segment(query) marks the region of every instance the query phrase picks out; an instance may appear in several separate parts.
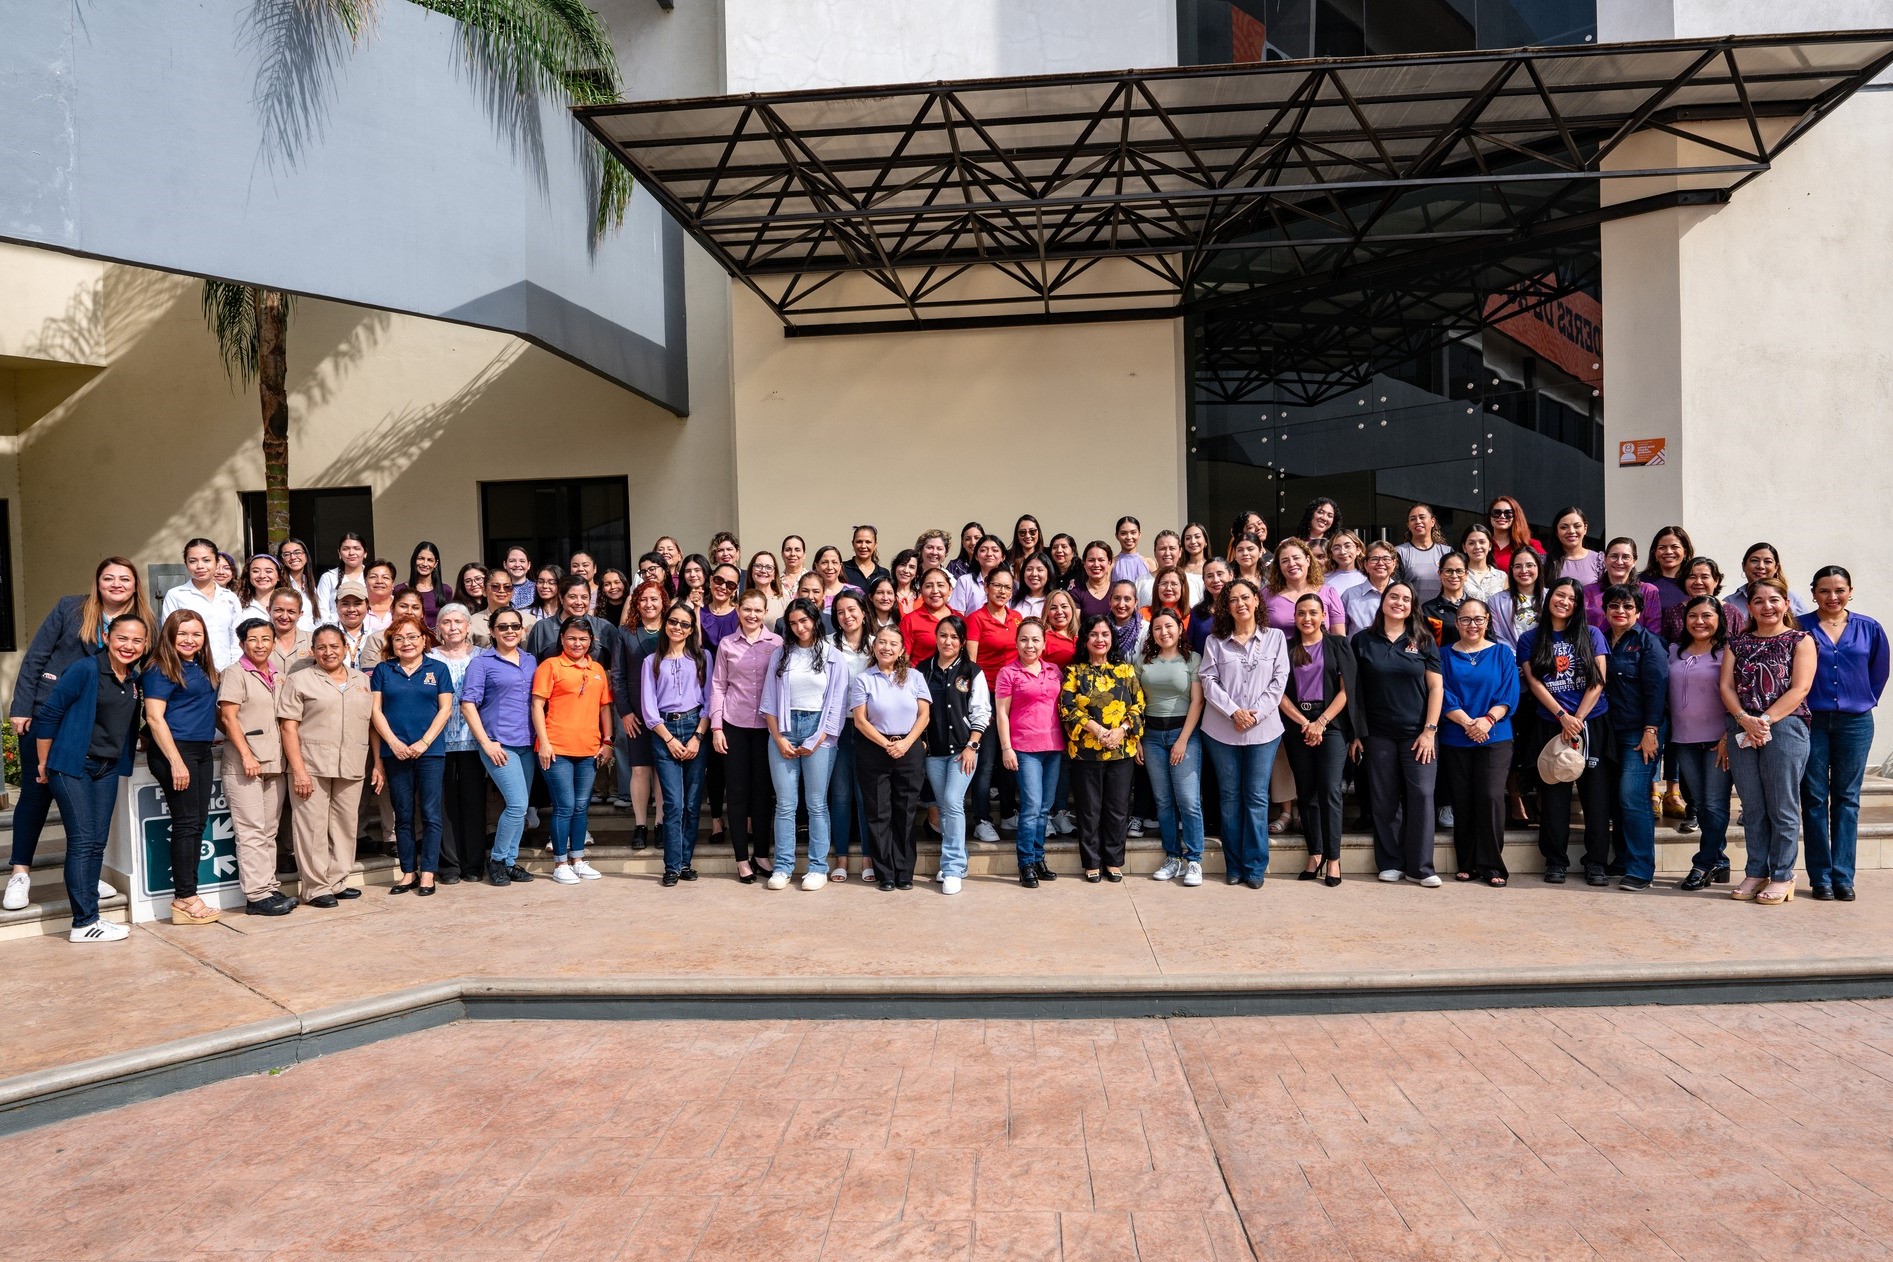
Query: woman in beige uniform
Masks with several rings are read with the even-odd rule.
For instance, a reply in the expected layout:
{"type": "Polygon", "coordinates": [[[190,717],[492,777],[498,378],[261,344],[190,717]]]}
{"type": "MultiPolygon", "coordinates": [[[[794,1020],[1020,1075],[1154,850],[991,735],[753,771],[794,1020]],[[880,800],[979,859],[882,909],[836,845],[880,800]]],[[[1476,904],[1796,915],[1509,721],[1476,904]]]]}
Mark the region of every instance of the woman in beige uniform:
{"type": "MultiPolygon", "coordinates": [[[[357,812],[364,774],[368,773],[373,700],[367,677],[345,659],[344,637],[338,628],[324,624],[313,636],[314,665],[285,676],[277,691],[277,712],[293,798],[294,842],[304,901],[316,907],[333,908],[344,893],[355,856],[357,812]]],[[[381,791],[379,769],[372,776],[374,790],[381,791]]]]}
{"type": "Polygon", "coordinates": [[[287,673],[296,662],[310,656],[310,635],[300,629],[300,623],[303,613],[303,595],[293,587],[278,587],[267,596],[268,618],[274,634],[269,663],[277,673],[287,673]]]}
{"type": "Polygon", "coordinates": [[[226,737],[223,752],[223,786],[234,831],[239,882],[245,897],[247,915],[279,916],[293,911],[296,901],[282,894],[277,879],[277,837],[283,812],[285,790],[280,736],[275,715],[276,693],[288,671],[276,662],[277,633],[270,623],[253,617],[236,628],[242,655],[237,664],[220,674],[218,696],[220,724],[226,737]]]}

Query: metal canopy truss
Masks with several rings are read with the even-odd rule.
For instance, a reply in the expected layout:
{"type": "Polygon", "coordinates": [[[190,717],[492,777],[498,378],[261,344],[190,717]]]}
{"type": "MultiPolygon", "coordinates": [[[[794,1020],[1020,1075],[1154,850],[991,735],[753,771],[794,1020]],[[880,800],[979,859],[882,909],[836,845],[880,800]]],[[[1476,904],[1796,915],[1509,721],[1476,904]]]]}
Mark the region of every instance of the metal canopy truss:
{"type": "Polygon", "coordinates": [[[1215,398],[1297,371],[1301,389],[1367,372],[1398,344],[1476,326],[1486,297],[1543,274],[1548,255],[1565,263],[1605,220],[1687,200],[1722,200],[1807,129],[1893,62],[1893,30],[1308,61],[791,92],[579,108],[580,119],[793,335],[1203,315],[1205,326],[1234,338],[1205,386],[1215,398]]]}

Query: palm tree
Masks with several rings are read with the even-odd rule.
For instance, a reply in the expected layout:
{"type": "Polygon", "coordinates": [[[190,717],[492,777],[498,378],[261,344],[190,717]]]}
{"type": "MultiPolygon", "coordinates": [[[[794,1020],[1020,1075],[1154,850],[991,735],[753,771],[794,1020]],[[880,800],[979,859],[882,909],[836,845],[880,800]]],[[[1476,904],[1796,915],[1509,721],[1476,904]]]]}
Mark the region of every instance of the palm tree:
{"type": "MultiPolygon", "coordinates": [[[[578,0],[410,0],[418,6],[456,20],[467,59],[522,101],[547,93],[577,104],[603,104],[619,98],[620,74],[607,30],[599,16],[578,0]]],[[[284,291],[226,281],[204,281],[202,309],[233,386],[257,381],[263,426],[267,535],[272,548],[289,536],[286,340],[292,297],[284,291]]],[[[585,141],[596,202],[589,227],[593,245],[623,223],[632,188],[630,171],[608,158],[594,140],[585,141]]],[[[279,0],[340,22],[350,41],[358,45],[371,30],[380,0],[279,0]]]]}

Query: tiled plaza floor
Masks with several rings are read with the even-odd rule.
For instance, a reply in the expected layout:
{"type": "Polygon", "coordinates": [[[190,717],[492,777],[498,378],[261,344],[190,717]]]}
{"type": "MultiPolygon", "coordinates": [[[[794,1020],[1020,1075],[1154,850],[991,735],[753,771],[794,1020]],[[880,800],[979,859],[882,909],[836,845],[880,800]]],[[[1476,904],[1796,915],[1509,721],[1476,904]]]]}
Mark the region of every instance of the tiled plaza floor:
{"type": "Polygon", "coordinates": [[[7,1259],[368,1258],[760,1260],[839,1259],[1494,1259],[1884,1257],[1893,1227],[1893,1001],[1853,1003],[1489,1011],[1363,1016],[1100,1022],[466,1023],[0,1140],[7,1259]]]}
{"type": "Polygon", "coordinates": [[[1421,984],[1442,970],[1470,970],[1501,984],[1520,969],[1844,960],[1893,955],[1893,871],[1861,873],[1855,903],[1794,902],[1774,909],[1729,900],[1726,889],[1687,895],[1667,886],[1640,894],[1523,879],[1502,890],[1448,883],[1438,890],[1352,878],[1338,888],[1275,878],[1261,892],[1211,882],[1193,890],[1140,878],[1095,887],[1070,876],[1033,892],[999,878],[975,878],[953,899],[926,883],[908,893],[883,893],[855,882],[810,893],[741,885],[726,876],[664,890],[654,877],[616,875],[566,888],[545,880],[503,890],[463,883],[431,899],[393,898],[379,885],[333,911],[305,907],[280,920],[232,914],[211,927],[139,926],[128,942],[79,947],[58,936],[0,942],[0,1078],[456,978],[864,979],[898,989],[905,978],[1233,978],[1264,985],[1311,973],[1398,975],[1399,984],[1421,984]]]}

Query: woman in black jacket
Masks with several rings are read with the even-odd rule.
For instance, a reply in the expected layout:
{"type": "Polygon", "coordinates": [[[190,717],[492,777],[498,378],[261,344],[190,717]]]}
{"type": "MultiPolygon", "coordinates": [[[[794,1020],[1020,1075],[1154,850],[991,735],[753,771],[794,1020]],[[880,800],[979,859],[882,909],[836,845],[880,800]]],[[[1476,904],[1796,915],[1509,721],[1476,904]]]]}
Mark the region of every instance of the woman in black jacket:
{"type": "Polygon", "coordinates": [[[1357,690],[1355,657],[1346,637],[1326,633],[1327,612],[1319,593],[1308,593],[1293,606],[1296,632],[1289,645],[1290,676],[1280,706],[1284,716],[1283,746],[1299,792],[1302,825],[1309,858],[1301,880],[1321,879],[1329,887],[1339,886],[1343,801],[1343,775],[1348,747],[1355,738],[1351,717],[1352,702],[1357,690]]]}
{"type": "MultiPolygon", "coordinates": [[[[23,657],[8,713],[19,744],[21,768],[20,789],[13,820],[9,878],[1,904],[7,910],[20,910],[28,905],[33,860],[53,798],[47,783],[40,783],[36,741],[27,737],[36,707],[45,700],[66,670],[76,662],[88,661],[102,650],[110,619],[127,612],[141,613],[148,627],[156,625],[136,568],[127,558],[111,555],[98,564],[91,594],[63,596],[38,628],[23,657]]],[[[101,880],[99,895],[108,898],[116,892],[101,880]]]]}
{"type": "Polygon", "coordinates": [[[942,837],[940,874],[944,894],[958,894],[967,871],[965,799],[993,713],[984,673],[965,655],[966,628],[960,616],[952,613],[936,624],[935,654],[917,667],[932,696],[928,725],[924,733],[926,774],[940,811],[942,837]]]}

